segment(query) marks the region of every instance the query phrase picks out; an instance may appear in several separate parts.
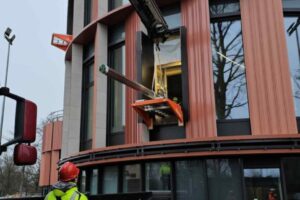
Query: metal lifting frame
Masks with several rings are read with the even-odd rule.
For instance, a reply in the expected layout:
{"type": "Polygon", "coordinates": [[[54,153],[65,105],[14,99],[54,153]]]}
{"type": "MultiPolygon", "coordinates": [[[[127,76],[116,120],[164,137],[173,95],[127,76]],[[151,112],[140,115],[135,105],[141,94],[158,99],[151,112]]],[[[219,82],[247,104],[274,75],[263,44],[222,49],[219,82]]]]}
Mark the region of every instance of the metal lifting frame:
{"type": "Polygon", "coordinates": [[[142,117],[145,123],[149,129],[153,129],[154,124],[153,121],[153,117],[150,113],[153,111],[159,113],[163,113],[167,109],[171,110],[173,114],[178,120],[178,125],[182,127],[184,123],[184,119],[182,110],[180,105],[173,101],[167,98],[157,97],[156,98],[155,92],[149,89],[141,84],[131,80],[127,78],[123,75],[103,64],[103,65],[100,66],[99,71],[111,78],[120,82],[131,88],[132,88],[140,92],[146,96],[150,98],[150,100],[139,100],[132,104],[132,106],[137,113],[142,117]],[[153,109],[148,109],[148,107],[153,107],[153,109]]]}
{"type": "Polygon", "coordinates": [[[156,3],[155,0],[129,0],[132,5],[141,19],[146,28],[148,32],[149,37],[154,40],[154,42],[158,45],[159,42],[164,42],[168,37],[170,33],[168,26],[168,25],[165,20],[161,13],[161,12],[156,3]]]}

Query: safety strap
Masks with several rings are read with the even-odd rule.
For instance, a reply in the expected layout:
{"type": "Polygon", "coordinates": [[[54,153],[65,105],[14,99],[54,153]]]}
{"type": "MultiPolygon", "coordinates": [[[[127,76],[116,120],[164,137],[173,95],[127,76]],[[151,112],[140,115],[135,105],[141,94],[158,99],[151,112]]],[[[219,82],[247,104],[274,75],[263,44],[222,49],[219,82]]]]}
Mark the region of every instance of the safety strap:
{"type": "Polygon", "coordinates": [[[76,200],[77,195],[79,195],[79,196],[78,200],[80,200],[81,195],[80,192],[76,191],[72,194],[72,195],[70,199],[71,200],[76,200]]]}

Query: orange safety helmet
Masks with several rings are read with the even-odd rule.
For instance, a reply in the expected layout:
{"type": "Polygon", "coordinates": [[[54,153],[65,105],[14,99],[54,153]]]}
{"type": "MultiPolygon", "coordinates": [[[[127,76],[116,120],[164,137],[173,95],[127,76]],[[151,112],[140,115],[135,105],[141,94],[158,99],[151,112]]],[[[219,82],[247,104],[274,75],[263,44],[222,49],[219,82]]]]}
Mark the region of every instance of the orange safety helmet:
{"type": "Polygon", "coordinates": [[[73,180],[78,177],[80,171],[79,168],[75,167],[77,166],[71,162],[67,162],[65,163],[60,167],[59,172],[59,180],[62,181],[66,182],[69,181],[73,180]]]}

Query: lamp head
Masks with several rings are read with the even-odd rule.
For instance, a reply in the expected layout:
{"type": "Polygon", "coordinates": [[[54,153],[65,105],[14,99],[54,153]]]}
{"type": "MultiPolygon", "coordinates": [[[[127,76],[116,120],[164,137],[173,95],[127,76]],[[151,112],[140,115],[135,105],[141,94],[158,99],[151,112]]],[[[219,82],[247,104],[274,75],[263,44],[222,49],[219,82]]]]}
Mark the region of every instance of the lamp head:
{"type": "Polygon", "coordinates": [[[8,27],[5,32],[4,35],[5,33],[5,37],[9,37],[10,33],[11,35],[12,30],[8,27]]]}
{"type": "Polygon", "coordinates": [[[12,30],[8,27],[5,32],[4,34],[5,38],[9,43],[11,46],[12,44],[12,43],[14,40],[16,36],[14,35],[10,37],[9,37],[11,34],[12,30]]]}

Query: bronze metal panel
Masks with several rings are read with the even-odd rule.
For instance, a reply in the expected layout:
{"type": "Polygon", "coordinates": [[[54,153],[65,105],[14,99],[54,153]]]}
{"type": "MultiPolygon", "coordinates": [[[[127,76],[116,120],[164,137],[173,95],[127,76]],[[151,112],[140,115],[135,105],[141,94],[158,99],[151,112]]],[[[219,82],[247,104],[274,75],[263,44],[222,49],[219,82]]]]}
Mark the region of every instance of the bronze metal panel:
{"type": "Polygon", "coordinates": [[[58,168],[57,164],[60,158],[59,159],[59,155],[60,151],[52,151],[51,154],[51,164],[47,167],[50,168],[50,185],[52,185],[58,181],[58,173],[57,166],[58,168]]]}
{"type": "MultiPolygon", "coordinates": [[[[137,73],[136,44],[136,32],[140,30],[140,21],[138,15],[134,12],[129,15],[126,21],[125,26],[125,39],[126,63],[126,67],[125,72],[127,77],[132,80],[137,80],[137,73]]],[[[135,144],[141,142],[141,136],[137,133],[138,123],[138,118],[137,114],[131,106],[132,103],[136,100],[137,96],[137,92],[130,88],[126,86],[126,104],[125,115],[126,119],[125,132],[125,144],[135,144]]]]}
{"type": "Polygon", "coordinates": [[[61,150],[62,138],[62,126],[63,122],[61,121],[56,121],[54,122],[53,123],[53,134],[52,139],[53,137],[52,147],[52,151],[55,150],[61,150]]]}
{"type": "Polygon", "coordinates": [[[44,152],[51,151],[52,147],[52,136],[53,128],[52,123],[49,123],[45,125],[43,129],[43,137],[42,152],[44,152]]]}
{"type": "Polygon", "coordinates": [[[251,123],[252,135],[295,134],[297,133],[295,114],[293,103],[289,71],[287,49],[285,39],[283,18],[281,0],[241,0],[241,11],[243,34],[247,82],[250,118],[251,123]]]}
{"type": "Polygon", "coordinates": [[[147,161],[163,159],[185,158],[202,157],[228,156],[245,155],[277,155],[282,154],[282,155],[286,154],[291,155],[291,154],[298,155],[300,154],[300,150],[298,149],[270,150],[266,149],[268,150],[247,150],[235,151],[231,151],[209,152],[211,151],[203,152],[199,152],[177,153],[171,154],[163,155],[165,154],[150,155],[137,157],[117,158],[102,160],[80,163],[77,166],[81,167],[90,166],[101,164],[119,164],[123,162],[134,161],[147,161]]]}
{"type": "Polygon", "coordinates": [[[203,138],[216,136],[216,122],[215,109],[213,83],[212,60],[210,41],[210,27],[209,8],[208,1],[190,0],[181,1],[181,9],[182,23],[187,29],[187,44],[189,88],[189,101],[190,119],[186,125],[186,134],[187,138],[203,138]]]}
{"type": "Polygon", "coordinates": [[[92,21],[96,20],[98,17],[98,4],[99,0],[92,0],[92,21]]]}
{"type": "Polygon", "coordinates": [[[39,186],[47,186],[49,185],[50,175],[50,168],[51,152],[44,152],[46,153],[42,153],[41,159],[41,163],[39,177],[39,186]]]}

